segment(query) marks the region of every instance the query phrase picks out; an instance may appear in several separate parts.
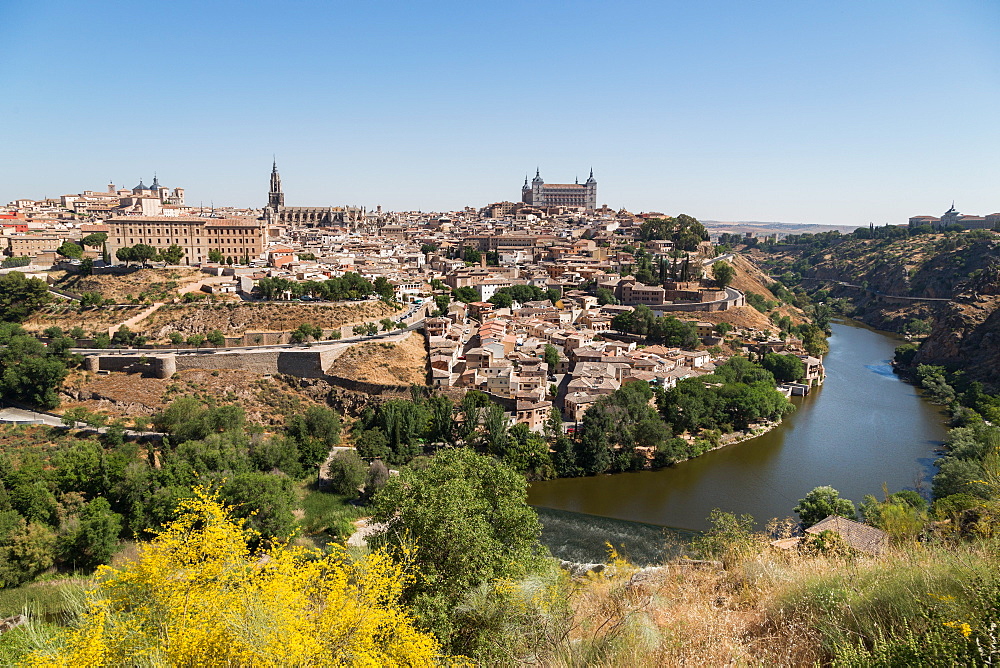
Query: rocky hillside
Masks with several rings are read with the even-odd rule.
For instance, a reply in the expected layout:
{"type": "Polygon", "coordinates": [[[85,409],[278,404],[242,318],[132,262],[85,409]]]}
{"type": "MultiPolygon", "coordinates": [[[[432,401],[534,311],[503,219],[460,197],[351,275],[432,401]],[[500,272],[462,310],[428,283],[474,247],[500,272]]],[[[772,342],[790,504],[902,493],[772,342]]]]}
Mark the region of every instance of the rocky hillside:
{"type": "Polygon", "coordinates": [[[961,285],[962,290],[957,299],[947,305],[937,313],[931,333],[921,346],[915,359],[915,363],[939,364],[955,368],[965,369],[967,376],[985,383],[993,389],[1000,389],[1000,263],[995,263],[961,285]]]}
{"type": "Polygon", "coordinates": [[[778,247],[772,251],[755,250],[752,255],[774,276],[793,274],[803,277],[803,286],[828,289],[832,298],[845,298],[853,307],[853,316],[873,326],[890,331],[903,331],[906,325],[917,318],[931,321],[932,330],[919,352],[915,362],[964,368],[969,376],[996,385],[1000,376],[1000,317],[1000,236],[993,234],[950,233],[922,235],[903,239],[855,239],[850,236],[835,241],[778,247]],[[949,299],[941,302],[906,302],[889,296],[949,299]],[[836,282],[849,283],[860,287],[849,287],[836,282]]]}

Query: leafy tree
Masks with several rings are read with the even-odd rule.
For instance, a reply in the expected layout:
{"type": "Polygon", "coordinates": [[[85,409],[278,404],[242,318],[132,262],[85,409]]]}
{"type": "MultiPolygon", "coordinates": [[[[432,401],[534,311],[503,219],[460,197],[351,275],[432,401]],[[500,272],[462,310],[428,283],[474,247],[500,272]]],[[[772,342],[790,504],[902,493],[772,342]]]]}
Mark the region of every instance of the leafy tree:
{"type": "Polygon", "coordinates": [[[322,337],[322,329],[318,326],[313,325],[309,323],[302,323],[296,330],[292,332],[291,337],[292,342],[296,343],[300,343],[310,338],[319,341],[322,337]]]}
{"type": "Polygon", "coordinates": [[[245,415],[242,407],[235,404],[228,404],[206,407],[196,398],[191,396],[183,396],[173,401],[162,411],[154,416],[153,421],[156,428],[171,435],[173,442],[179,443],[204,439],[210,435],[231,431],[241,431],[245,423],[245,415]]]}
{"type": "Polygon", "coordinates": [[[219,347],[225,344],[225,337],[221,331],[217,329],[214,329],[205,336],[207,341],[214,346],[219,347]]]}
{"type": "Polygon", "coordinates": [[[452,442],[455,430],[454,411],[454,404],[449,398],[443,395],[434,395],[428,399],[426,405],[430,415],[427,438],[432,442],[452,442]]]}
{"type": "Polygon", "coordinates": [[[90,276],[93,274],[94,262],[92,258],[85,258],[81,261],[80,268],[80,276],[90,276]]]}
{"type": "Polygon", "coordinates": [[[982,482],[984,471],[981,463],[973,459],[964,459],[948,456],[935,461],[938,470],[933,479],[932,491],[934,498],[939,499],[958,494],[969,494],[976,497],[985,498],[989,496],[988,489],[982,482]]]}
{"type": "Polygon", "coordinates": [[[104,302],[103,296],[97,292],[85,292],[81,295],[80,304],[81,310],[94,306],[101,306],[104,302]]]}
{"type": "Polygon", "coordinates": [[[118,346],[126,346],[131,345],[136,335],[125,325],[121,325],[114,333],[112,336],[112,344],[118,346]]]}
{"type": "Polygon", "coordinates": [[[118,260],[126,263],[126,267],[133,261],[138,260],[132,247],[123,246],[116,251],[115,255],[118,260]]]}
{"type": "Polygon", "coordinates": [[[103,497],[96,497],[84,506],[69,531],[60,538],[63,561],[85,569],[91,569],[101,564],[108,563],[116,551],[122,526],[122,519],[120,515],[112,511],[109,501],[103,497]]]}
{"type": "Polygon", "coordinates": [[[485,451],[501,459],[507,450],[509,439],[509,420],[502,406],[492,402],[482,410],[481,416],[483,429],[481,435],[481,442],[485,451]]]}
{"type": "Polygon", "coordinates": [[[712,266],[713,277],[720,289],[727,288],[735,277],[735,268],[727,262],[723,261],[717,261],[712,266]]]}
{"type": "Polygon", "coordinates": [[[198,348],[205,343],[206,339],[205,335],[199,334],[192,334],[187,337],[186,341],[188,345],[194,346],[198,348]]]}
{"type": "Polygon", "coordinates": [[[673,240],[677,247],[682,250],[693,251],[697,249],[699,242],[709,240],[709,234],[702,224],[692,217],[685,214],[681,214],[675,218],[665,218],[661,219],[651,218],[644,222],[640,229],[640,236],[643,241],[658,240],[673,240]]]}
{"type": "Polygon", "coordinates": [[[374,292],[379,295],[380,299],[388,303],[395,301],[395,291],[393,286],[384,276],[378,276],[372,285],[374,292]]]}
{"type": "Polygon", "coordinates": [[[619,303],[613,292],[607,288],[600,287],[595,290],[599,305],[614,305],[619,303]]]}
{"type": "Polygon", "coordinates": [[[668,345],[691,349],[697,348],[700,343],[695,326],[677,319],[671,316],[659,317],[651,309],[641,304],[632,311],[619,314],[612,319],[612,327],[618,331],[646,336],[649,342],[662,342],[668,345]]]}
{"type": "Polygon", "coordinates": [[[0,337],[0,343],[6,344],[0,352],[0,395],[8,399],[47,409],[56,407],[59,402],[58,390],[68,370],[64,361],[45,348],[39,340],[21,333],[0,337]]]}
{"type": "Polygon", "coordinates": [[[482,259],[482,253],[474,248],[466,246],[463,251],[463,261],[473,264],[479,264],[482,259]]]}
{"type": "Polygon", "coordinates": [[[289,477],[256,472],[247,472],[235,476],[225,482],[220,491],[220,496],[231,508],[231,512],[234,517],[244,519],[248,528],[252,529],[257,535],[248,542],[253,547],[258,547],[261,543],[270,545],[275,538],[279,543],[290,536],[294,530],[295,522],[293,511],[296,502],[292,480],[289,477]]]}
{"type": "Polygon", "coordinates": [[[786,354],[766,353],[761,360],[760,364],[763,368],[771,372],[778,383],[793,382],[802,378],[805,374],[805,366],[801,360],[794,355],[786,354]]]}
{"type": "Polygon", "coordinates": [[[223,254],[220,250],[216,249],[210,249],[208,255],[208,259],[210,263],[223,264],[225,259],[223,254]]]}
{"type": "Polygon", "coordinates": [[[461,448],[441,451],[420,468],[407,468],[391,479],[373,500],[374,521],[390,523],[389,529],[371,540],[372,545],[386,549],[399,560],[414,552],[417,568],[416,581],[406,589],[405,599],[412,604],[420,622],[443,639],[451,636],[451,609],[474,587],[497,578],[516,578],[525,574],[536,562],[541,552],[538,541],[540,526],[534,511],[527,505],[526,483],[523,477],[500,461],[461,448]]]}
{"type": "Polygon", "coordinates": [[[16,586],[32,579],[53,566],[56,559],[56,534],[51,528],[42,523],[27,521],[15,511],[0,512],[0,587],[16,586]]]}
{"type": "Polygon", "coordinates": [[[185,253],[184,249],[180,246],[176,244],[171,244],[168,248],[159,252],[159,258],[168,264],[173,265],[179,264],[185,253]]]}
{"type": "Polygon", "coordinates": [[[584,475],[592,475],[606,472],[611,468],[612,460],[612,437],[615,427],[615,421],[612,412],[605,410],[605,405],[599,401],[585,411],[578,435],[578,446],[575,453],[575,460],[584,475]]]}
{"type": "Polygon", "coordinates": [[[43,280],[36,278],[26,278],[22,272],[13,271],[0,276],[0,320],[7,322],[21,322],[41,307],[50,301],[47,284],[43,280]]]}
{"type": "Polygon", "coordinates": [[[421,246],[420,251],[421,253],[426,254],[431,253],[437,250],[438,246],[432,243],[426,243],[421,246]]]}
{"type": "Polygon", "coordinates": [[[180,503],[178,518],[150,543],[140,547],[138,557],[118,569],[109,569],[90,593],[87,609],[75,627],[61,632],[55,643],[36,646],[29,663],[68,665],[131,665],[138,656],[154,656],[165,665],[430,665],[440,658],[440,648],[432,636],[417,630],[399,600],[408,578],[401,563],[394,563],[379,554],[352,560],[343,547],[332,545],[326,555],[284,545],[259,554],[247,543],[247,526],[217,500],[201,493],[180,503]]]}
{"type": "Polygon", "coordinates": [[[907,323],[904,329],[908,334],[920,336],[930,334],[932,327],[928,319],[915,319],[907,323]]]}
{"type": "Polygon", "coordinates": [[[530,480],[544,480],[555,476],[555,471],[546,441],[542,436],[529,430],[526,424],[521,423],[511,427],[508,431],[501,457],[503,461],[517,471],[523,474],[530,480]]]}
{"type": "Polygon", "coordinates": [[[482,418],[483,409],[487,408],[492,402],[487,394],[478,390],[469,390],[463,397],[458,409],[462,419],[458,429],[458,438],[462,441],[469,443],[475,435],[482,418]]]}
{"type": "Polygon", "coordinates": [[[352,497],[358,496],[360,488],[365,481],[369,470],[354,450],[349,450],[338,453],[329,460],[327,478],[329,482],[329,490],[336,494],[352,497]]]}
{"type": "Polygon", "coordinates": [[[498,292],[489,299],[489,302],[497,306],[497,308],[510,308],[513,303],[513,299],[509,293],[502,292],[498,292]]]}
{"type": "Polygon", "coordinates": [[[804,528],[808,528],[831,515],[838,515],[850,519],[856,519],[856,512],[853,502],[847,499],[840,498],[839,492],[830,486],[821,486],[813,489],[804,498],[800,500],[793,510],[797,513],[804,528]]]}
{"type": "Polygon", "coordinates": [[[559,353],[557,348],[550,344],[546,344],[544,349],[543,358],[544,361],[548,366],[550,373],[555,373],[559,363],[559,353]]]}
{"type": "Polygon", "coordinates": [[[184,340],[184,335],[177,331],[173,331],[169,333],[168,338],[171,343],[175,345],[183,344],[184,340]]]}
{"type": "Polygon", "coordinates": [[[553,442],[551,458],[556,474],[560,477],[575,477],[583,474],[582,468],[578,466],[576,460],[576,449],[572,440],[564,434],[558,434],[553,442]]]}
{"type": "Polygon", "coordinates": [[[303,413],[298,413],[290,416],[286,424],[286,434],[298,444],[300,455],[300,460],[303,466],[312,467],[318,466],[325,461],[331,448],[340,443],[341,422],[339,414],[331,409],[321,406],[311,406],[303,413]]]}
{"type": "Polygon", "coordinates": [[[387,439],[384,432],[378,428],[371,429],[362,429],[354,434],[353,438],[358,454],[363,457],[371,459],[382,459],[389,460],[392,456],[392,452],[389,448],[387,439]]]}
{"type": "Polygon", "coordinates": [[[82,258],[83,250],[81,246],[71,241],[64,241],[56,251],[58,254],[71,259],[78,259],[82,258]]]}
{"type": "Polygon", "coordinates": [[[369,503],[374,496],[383,488],[388,481],[389,477],[389,470],[381,460],[375,459],[369,466],[364,484],[364,489],[362,499],[365,503],[369,503]]]}
{"type": "Polygon", "coordinates": [[[384,434],[389,452],[389,462],[394,463],[404,463],[421,452],[423,441],[427,434],[432,415],[426,406],[407,400],[393,399],[380,404],[376,410],[362,415],[360,425],[366,430],[377,429],[384,434]]]}
{"type": "Polygon", "coordinates": [[[479,301],[479,294],[474,288],[466,286],[458,288],[453,291],[454,298],[459,301],[466,303],[477,301],[479,301]]]}
{"type": "Polygon", "coordinates": [[[158,253],[154,246],[146,244],[137,244],[132,247],[134,261],[140,262],[145,266],[148,262],[156,257],[158,253]]]}
{"type": "Polygon", "coordinates": [[[751,384],[757,382],[764,382],[774,386],[775,382],[774,375],[761,366],[740,355],[734,355],[716,369],[714,375],[728,383],[734,383],[751,384]]]}
{"type": "Polygon", "coordinates": [[[81,246],[93,248],[100,248],[105,244],[108,238],[107,233],[101,232],[96,233],[92,233],[83,237],[80,242],[81,246]]]}

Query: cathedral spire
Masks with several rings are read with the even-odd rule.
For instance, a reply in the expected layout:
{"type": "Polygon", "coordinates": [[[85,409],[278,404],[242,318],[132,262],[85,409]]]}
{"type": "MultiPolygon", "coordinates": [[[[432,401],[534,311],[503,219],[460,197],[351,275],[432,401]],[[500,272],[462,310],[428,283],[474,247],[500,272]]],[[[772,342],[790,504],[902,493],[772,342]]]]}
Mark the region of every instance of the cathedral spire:
{"type": "Polygon", "coordinates": [[[276,158],[273,159],[272,172],[270,178],[270,187],[268,199],[268,207],[275,211],[280,207],[284,207],[284,196],[282,190],[280,177],[276,165],[276,158]]]}

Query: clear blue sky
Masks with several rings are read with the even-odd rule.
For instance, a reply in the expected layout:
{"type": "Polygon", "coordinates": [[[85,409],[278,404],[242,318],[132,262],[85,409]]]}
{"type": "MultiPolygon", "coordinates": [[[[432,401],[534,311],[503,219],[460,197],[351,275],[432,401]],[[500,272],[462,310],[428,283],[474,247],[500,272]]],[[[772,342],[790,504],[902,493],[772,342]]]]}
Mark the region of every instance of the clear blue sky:
{"type": "Polygon", "coordinates": [[[702,219],[776,221],[860,225],[904,222],[909,215],[942,213],[954,199],[963,213],[1000,212],[1000,1],[906,1],[507,2],[249,1],[142,3],[0,0],[0,199],[37,198],[152,180],[154,170],[164,185],[186,187],[189,202],[263,206],[272,154],[276,154],[288,205],[357,204],[395,209],[445,210],[519,198],[522,179],[538,165],[548,182],[567,182],[594,167],[601,202],[635,211],[685,212],[702,219]]]}

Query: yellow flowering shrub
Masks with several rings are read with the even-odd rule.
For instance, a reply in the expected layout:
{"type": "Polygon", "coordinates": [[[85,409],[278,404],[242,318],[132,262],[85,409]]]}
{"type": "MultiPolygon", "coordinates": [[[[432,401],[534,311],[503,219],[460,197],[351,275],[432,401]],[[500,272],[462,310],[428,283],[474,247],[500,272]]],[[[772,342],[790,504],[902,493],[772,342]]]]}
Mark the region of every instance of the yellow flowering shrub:
{"type": "Polygon", "coordinates": [[[101,567],[80,624],[60,637],[58,642],[36,650],[30,657],[33,666],[109,666],[132,665],[177,666],[423,666],[439,660],[439,647],[433,636],[417,630],[399,599],[410,578],[402,567],[380,552],[355,561],[340,547],[325,557],[314,551],[285,545],[263,554],[252,554],[247,547],[245,528],[215,497],[199,490],[195,497],[180,503],[179,518],[142,549],[138,558],[120,569],[101,567]]]}

